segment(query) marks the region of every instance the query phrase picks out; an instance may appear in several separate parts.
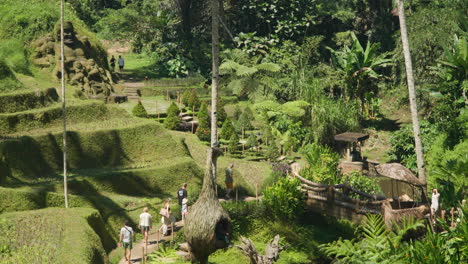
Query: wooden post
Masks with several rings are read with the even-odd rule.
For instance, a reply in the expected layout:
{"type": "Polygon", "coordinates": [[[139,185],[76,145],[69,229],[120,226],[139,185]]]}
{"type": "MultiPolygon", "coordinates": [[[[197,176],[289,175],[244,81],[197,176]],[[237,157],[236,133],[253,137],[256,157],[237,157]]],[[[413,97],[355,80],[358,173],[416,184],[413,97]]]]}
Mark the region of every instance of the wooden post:
{"type": "Polygon", "coordinates": [[[192,130],[191,128],[192,131],[192,135],[194,132],[194,120],[192,120],[192,130]]]}
{"type": "Polygon", "coordinates": [[[242,154],[245,155],[244,153],[245,151],[245,145],[246,144],[242,143],[242,154]]]}
{"type": "Polygon", "coordinates": [[[329,186],[327,190],[327,208],[330,214],[332,214],[332,210],[335,202],[335,191],[334,186],[329,186]]]}
{"type": "Polygon", "coordinates": [[[142,246],[142,262],[140,263],[144,264],[145,262],[145,257],[146,259],[145,254],[145,248],[146,247],[142,246]]]}
{"type": "Polygon", "coordinates": [[[157,248],[159,249],[160,234],[160,229],[162,228],[158,229],[157,234],[157,248]]]}
{"type": "Polygon", "coordinates": [[[255,186],[256,200],[258,203],[258,185],[256,182],[255,186]]]}
{"type": "Polygon", "coordinates": [[[171,222],[171,242],[175,241],[174,240],[174,224],[175,223],[171,222]]]}

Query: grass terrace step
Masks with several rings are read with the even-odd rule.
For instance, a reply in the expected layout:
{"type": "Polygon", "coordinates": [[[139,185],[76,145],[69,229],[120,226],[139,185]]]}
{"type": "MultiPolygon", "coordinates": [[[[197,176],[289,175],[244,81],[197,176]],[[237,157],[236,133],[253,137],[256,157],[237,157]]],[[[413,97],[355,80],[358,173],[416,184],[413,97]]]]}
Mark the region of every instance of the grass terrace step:
{"type": "MultiPolygon", "coordinates": [[[[141,120],[129,119],[127,120],[109,120],[96,123],[81,124],[70,127],[68,134],[68,165],[69,169],[102,168],[109,168],[139,166],[143,167],[158,160],[166,160],[188,155],[186,149],[180,140],[175,140],[160,124],[150,120],[141,120]]],[[[49,176],[61,171],[62,165],[62,133],[58,128],[56,132],[46,131],[36,136],[25,136],[0,142],[0,182],[11,181],[28,181],[49,176]]]]}
{"type": "Polygon", "coordinates": [[[29,110],[32,109],[45,107],[50,105],[58,101],[59,97],[55,88],[51,88],[44,90],[38,90],[34,91],[28,90],[19,91],[12,93],[0,94],[0,113],[11,113],[29,110]]]}
{"type": "Polygon", "coordinates": [[[73,208],[67,209],[53,208],[39,210],[27,211],[3,214],[2,218],[6,218],[5,222],[0,223],[0,231],[3,235],[0,238],[0,245],[9,245],[9,254],[2,255],[2,263],[42,263],[43,260],[47,260],[47,263],[57,263],[68,264],[81,263],[85,264],[100,263],[108,263],[108,258],[107,253],[116,246],[113,236],[106,227],[98,211],[87,208],[73,208]]]}
{"type": "MultiPolygon", "coordinates": [[[[60,103],[56,103],[45,108],[33,109],[14,113],[0,114],[0,133],[4,135],[7,134],[28,134],[29,131],[38,129],[43,130],[52,127],[62,127],[62,108],[60,103]]],[[[110,119],[116,115],[125,116],[126,112],[116,107],[108,107],[102,103],[94,101],[72,101],[66,106],[67,124],[70,126],[77,123],[87,123],[110,119]]]]}

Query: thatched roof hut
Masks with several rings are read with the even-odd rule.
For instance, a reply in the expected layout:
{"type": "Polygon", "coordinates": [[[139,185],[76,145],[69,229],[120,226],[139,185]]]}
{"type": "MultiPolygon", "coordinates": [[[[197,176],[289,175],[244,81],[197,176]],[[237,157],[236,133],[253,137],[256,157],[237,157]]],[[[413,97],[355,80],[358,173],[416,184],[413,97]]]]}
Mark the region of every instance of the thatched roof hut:
{"type": "Polygon", "coordinates": [[[206,169],[204,176],[203,185],[199,198],[193,206],[186,218],[185,229],[185,235],[189,246],[192,259],[198,261],[203,264],[208,262],[208,256],[217,250],[229,246],[217,238],[214,230],[218,230],[220,225],[227,232],[231,235],[231,221],[228,214],[222,207],[215,194],[215,184],[212,171],[213,165],[220,153],[217,149],[208,149],[208,155],[206,169]]]}
{"type": "Polygon", "coordinates": [[[391,163],[387,164],[382,164],[375,166],[377,173],[383,176],[399,181],[405,182],[415,186],[424,186],[425,184],[418,179],[412,172],[401,164],[397,163],[391,163]]]}

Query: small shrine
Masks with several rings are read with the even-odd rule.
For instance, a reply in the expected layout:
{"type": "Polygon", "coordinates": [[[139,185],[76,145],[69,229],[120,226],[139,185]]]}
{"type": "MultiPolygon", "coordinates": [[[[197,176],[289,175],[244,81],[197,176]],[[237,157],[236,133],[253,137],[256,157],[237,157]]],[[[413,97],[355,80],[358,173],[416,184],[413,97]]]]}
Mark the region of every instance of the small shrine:
{"type": "Polygon", "coordinates": [[[368,134],[357,133],[351,132],[344,132],[346,133],[339,134],[334,137],[335,141],[344,142],[346,145],[345,157],[340,163],[339,167],[343,173],[346,173],[357,170],[358,171],[364,171],[365,167],[361,153],[361,148],[363,145],[365,140],[369,138],[368,134]]]}

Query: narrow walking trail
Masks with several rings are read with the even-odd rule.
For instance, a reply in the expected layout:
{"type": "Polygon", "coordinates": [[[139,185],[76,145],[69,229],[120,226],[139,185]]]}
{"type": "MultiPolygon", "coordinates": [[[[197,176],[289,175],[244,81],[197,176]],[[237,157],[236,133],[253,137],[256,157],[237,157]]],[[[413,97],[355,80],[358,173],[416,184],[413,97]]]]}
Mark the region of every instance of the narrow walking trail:
{"type": "MultiPolygon", "coordinates": [[[[143,253],[143,249],[145,245],[144,239],[136,243],[135,243],[132,250],[132,254],[130,262],[133,264],[138,264],[142,263],[143,253]]],[[[147,255],[154,251],[158,249],[158,228],[153,228],[150,232],[148,239],[147,255]]],[[[174,237],[179,230],[183,227],[183,221],[179,221],[174,224],[174,237]]],[[[164,236],[159,235],[159,243],[166,241],[172,241],[172,235],[164,236]]],[[[119,264],[128,264],[124,257],[120,260],[119,264]]]]}

